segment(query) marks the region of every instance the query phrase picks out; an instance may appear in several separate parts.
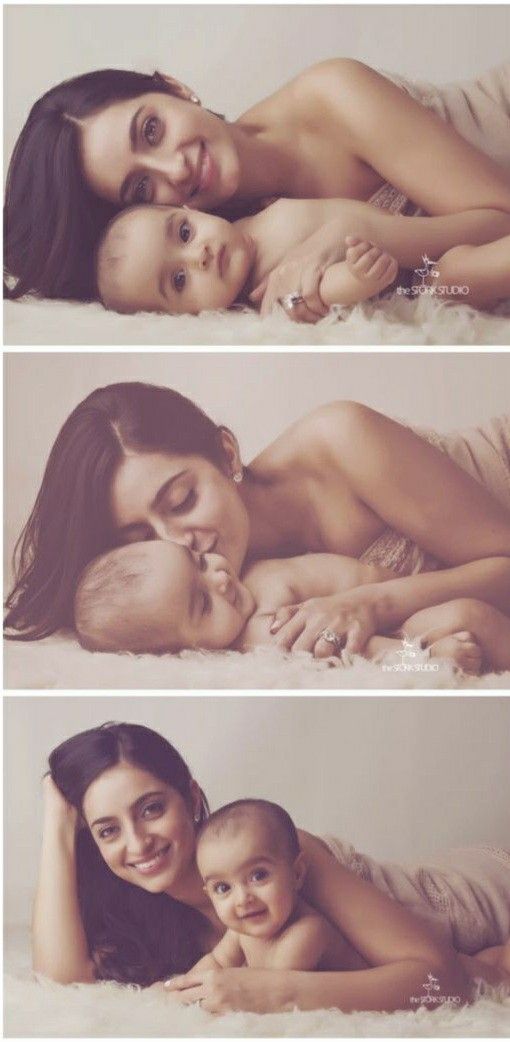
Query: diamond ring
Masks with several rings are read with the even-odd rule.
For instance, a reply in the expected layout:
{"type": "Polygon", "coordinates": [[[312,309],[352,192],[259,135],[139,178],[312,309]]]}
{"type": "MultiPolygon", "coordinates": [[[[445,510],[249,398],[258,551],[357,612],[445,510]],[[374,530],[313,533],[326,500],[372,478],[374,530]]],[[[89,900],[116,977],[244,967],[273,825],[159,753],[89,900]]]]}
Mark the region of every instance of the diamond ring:
{"type": "Polygon", "coordinates": [[[280,303],[282,307],[286,310],[292,310],[299,304],[304,302],[304,297],[298,292],[292,292],[280,298],[280,303]]]}
{"type": "Polygon", "coordinates": [[[340,636],[335,632],[328,628],[326,628],[318,634],[317,639],[322,639],[333,645],[336,654],[339,655],[345,645],[346,641],[345,636],[340,636]]]}

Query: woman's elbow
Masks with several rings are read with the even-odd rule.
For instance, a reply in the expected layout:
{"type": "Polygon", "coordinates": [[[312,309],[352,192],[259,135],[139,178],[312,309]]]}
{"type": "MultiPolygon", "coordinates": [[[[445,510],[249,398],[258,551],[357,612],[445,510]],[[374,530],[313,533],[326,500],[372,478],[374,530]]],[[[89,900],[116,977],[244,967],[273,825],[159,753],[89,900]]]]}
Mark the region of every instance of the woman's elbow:
{"type": "Polygon", "coordinates": [[[93,961],[78,966],[70,967],[70,966],[38,958],[33,958],[32,963],[32,969],[35,974],[48,979],[56,983],[64,985],[80,983],[90,984],[96,981],[93,961]]]}

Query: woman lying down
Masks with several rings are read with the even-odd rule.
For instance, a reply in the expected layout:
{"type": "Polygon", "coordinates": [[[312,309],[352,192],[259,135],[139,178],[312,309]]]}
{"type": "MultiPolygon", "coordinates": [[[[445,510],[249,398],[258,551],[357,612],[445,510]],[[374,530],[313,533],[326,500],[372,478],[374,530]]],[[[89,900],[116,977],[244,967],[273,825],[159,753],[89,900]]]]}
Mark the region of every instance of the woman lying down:
{"type": "MultiPolygon", "coordinates": [[[[223,218],[183,207],[143,205],[124,210],[113,219],[99,244],[96,269],[98,294],[105,307],[125,313],[147,311],[196,314],[202,311],[260,302],[264,295],[271,300],[271,275],[291,251],[295,263],[298,244],[303,244],[303,263],[314,245],[323,252],[324,261],[318,288],[304,313],[295,307],[303,300],[302,294],[290,294],[279,301],[293,318],[317,321],[334,305],[352,305],[398,285],[400,268],[415,270],[413,288],[407,287],[408,275],[402,274],[408,292],[415,295],[421,290],[478,307],[492,307],[510,295],[510,215],[492,209],[482,209],[436,217],[404,217],[386,212],[369,203],[343,199],[280,199],[255,215],[231,223],[223,218]]],[[[317,272],[315,267],[308,274],[313,286],[317,272]]],[[[301,288],[310,300],[305,276],[301,288]]]]}
{"type": "MultiPolygon", "coordinates": [[[[259,561],[249,565],[238,578],[225,557],[213,552],[201,553],[171,541],[158,540],[133,543],[106,552],[86,566],[75,595],[75,625],[81,644],[90,650],[148,653],[177,652],[186,648],[247,650],[277,642],[275,616],[280,608],[316,597],[330,596],[351,588],[396,578],[393,571],[338,554],[316,553],[291,558],[259,561]]],[[[457,667],[467,674],[479,674],[483,669],[502,670],[510,668],[510,619],[494,607],[479,600],[462,598],[416,612],[392,636],[371,636],[363,655],[379,662],[398,651],[403,635],[419,645],[427,657],[452,659],[457,667]]],[[[349,664],[351,658],[335,632],[326,629],[320,634],[329,645],[337,663],[349,664]]]]}

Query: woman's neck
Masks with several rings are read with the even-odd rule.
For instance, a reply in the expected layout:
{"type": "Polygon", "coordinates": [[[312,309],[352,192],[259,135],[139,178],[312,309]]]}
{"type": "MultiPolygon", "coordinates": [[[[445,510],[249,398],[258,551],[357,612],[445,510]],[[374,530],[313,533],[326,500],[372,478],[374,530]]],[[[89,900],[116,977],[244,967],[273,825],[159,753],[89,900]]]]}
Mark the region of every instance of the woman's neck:
{"type": "Polygon", "coordinates": [[[270,479],[262,479],[255,474],[247,474],[239,490],[250,518],[250,543],[247,557],[247,561],[268,557],[284,557],[306,552],[307,536],[312,521],[307,496],[301,496],[295,482],[277,477],[270,479]]]}
{"type": "Polygon", "coordinates": [[[240,165],[239,184],[233,198],[242,199],[279,195],[289,195],[288,187],[292,182],[292,170],[296,163],[291,141],[287,142],[285,137],[278,138],[266,128],[249,123],[237,122],[230,124],[230,130],[237,152],[240,165]]]}

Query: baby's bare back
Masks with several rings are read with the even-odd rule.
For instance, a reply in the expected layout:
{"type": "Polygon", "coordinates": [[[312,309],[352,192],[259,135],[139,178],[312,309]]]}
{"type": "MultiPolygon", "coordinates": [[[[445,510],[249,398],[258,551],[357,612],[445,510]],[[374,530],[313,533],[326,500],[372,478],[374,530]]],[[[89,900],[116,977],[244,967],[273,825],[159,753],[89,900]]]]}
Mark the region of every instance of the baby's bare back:
{"type": "Polygon", "coordinates": [[[321,597],[343,592],[364,584],[384,581],[396,577],[390,569],[363,563],[354,558],[338,554],[324,553],[312,553],[296,557],[255,562],[241,577],[243,582],[250,590],[255,600],[256,610],[248,621],[237,645],[241,651],[273,643],[270,628],[275,611],[284,606],[300,603],[313,597],[321,597]]]}

